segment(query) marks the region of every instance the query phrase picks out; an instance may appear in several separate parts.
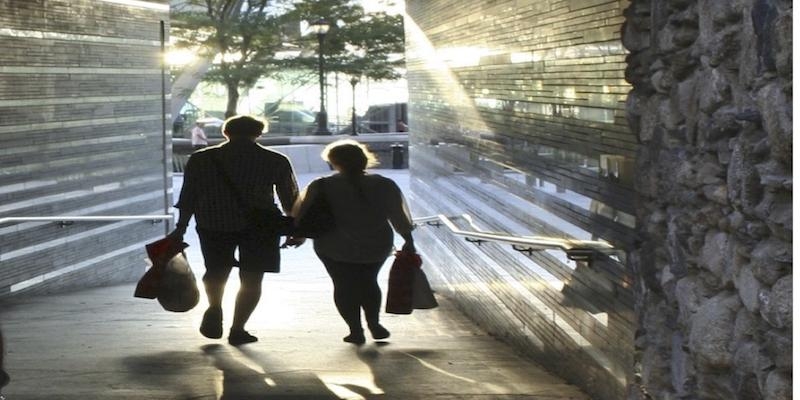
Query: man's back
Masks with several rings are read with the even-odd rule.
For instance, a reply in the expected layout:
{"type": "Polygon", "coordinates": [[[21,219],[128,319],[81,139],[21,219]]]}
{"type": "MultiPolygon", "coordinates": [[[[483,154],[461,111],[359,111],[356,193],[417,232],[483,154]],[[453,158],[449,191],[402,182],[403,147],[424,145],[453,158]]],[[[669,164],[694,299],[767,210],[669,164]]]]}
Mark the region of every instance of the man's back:
{"type": "Polygon", "coordinates": [[[198,226],[202,228],[223,231],[236,231],[244,228],[248,222],[242,209],[246,207],[268,208],[275,207],[275,192],[284,210],[290,210],[298,192],[297,184],[290,162],[286,156],[249,141],[231,141],[193,153],[187,164],[184,175],[184,187],[181,194],[181,206],[192,204],[198,226]],[[226,173],[247,204],[241,204],[223,177],[222,173],[226,173]]]}

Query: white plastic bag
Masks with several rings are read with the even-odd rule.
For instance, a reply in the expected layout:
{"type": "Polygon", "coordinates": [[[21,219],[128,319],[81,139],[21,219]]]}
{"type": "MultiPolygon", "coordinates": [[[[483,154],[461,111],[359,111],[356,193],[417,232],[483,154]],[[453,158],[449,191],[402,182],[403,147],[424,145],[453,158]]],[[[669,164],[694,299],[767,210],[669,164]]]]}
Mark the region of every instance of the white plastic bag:
{"type": "Polygon", "coordinates": [[[157,299],[165,310],[175,312],[185,312],[190,310],[198,304],[199,300],[199,291],[197,286],[196,279],[189,265],[184,253],[180,252],[169,260],[162,273],[157,299]]]}

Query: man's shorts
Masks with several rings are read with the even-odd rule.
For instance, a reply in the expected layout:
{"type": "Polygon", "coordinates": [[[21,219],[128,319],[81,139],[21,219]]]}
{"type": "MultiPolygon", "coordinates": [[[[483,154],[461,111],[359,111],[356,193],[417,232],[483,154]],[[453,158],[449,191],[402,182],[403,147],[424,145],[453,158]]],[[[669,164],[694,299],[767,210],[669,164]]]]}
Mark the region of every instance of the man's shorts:
{"type": "Polygon", "coordinates": [[[230,269],[238,259],[238,267],[243,270],[276,273],[280,271],[280,261],[279,236],[252,230],[246,230],[234,232],[211,231],[198,228],[197,231],[199,236],[201,249],[207,269],[230,269]],[[238,256],[235,252],[238,247],[238,256]]]}

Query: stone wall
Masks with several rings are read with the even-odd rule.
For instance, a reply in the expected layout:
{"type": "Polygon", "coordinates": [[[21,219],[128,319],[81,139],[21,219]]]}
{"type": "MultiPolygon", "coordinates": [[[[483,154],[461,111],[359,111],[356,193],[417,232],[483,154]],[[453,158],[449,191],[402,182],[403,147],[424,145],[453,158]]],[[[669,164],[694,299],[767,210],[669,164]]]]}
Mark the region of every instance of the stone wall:
{"type": "Polygon", "coordinates": [[[637,215],[641,244],[630,262],[637,276],[637,310],[639,328],[636,340],[641,396],[656,399],[790,399],[792,390],[792,2],[781,0],[679,0],[663,1],[635,0],[627,10],[622,42],[630,52],[626,76],[633,86],[627,105],[629,123],[641,144],[636,163],[637,215]]]}
{"type": "MultiPolygon", "coordinates": [[[[0,167],[0,217],[166,214],[170,201],[171,179],[164,179],[171,151],[165,153],[162,137],[162,90],[160,60],[160,21],[168,19],[169,1],[53,0],[0,0],[0,167]]],[[[135,280],[145,269],[143,244],[165,233],[165,225],[142,221],[116,221],[108,222],[77,222],[64,228],[53,222],[0,223],[0,298],[135,280]]]]}
{"type": "Polygon", "coordinates": [[[633,372],[633,342],[635,325],[631,276],[625,265],[625,250],[635,245],[632,167],[637,144],[625,117],[625,100],[630,87],[624,78],[626,52],[621,44],[620,30],[627,1],[591,0],[406,0],[406,34],[409,100],[411,192],[409,198],[415,216],[470,214],[475,227],[462,218],[453,221],[460,229],[478,229],[515,235],[611,243],[619,252],[610,255],[600,254],[591,263],[571,261],[562,250],[517,251],[509,244],[467,242],[442,227],[422,227],[414,234],[437,292],[450,297],[481,327],[598,399],[618,400],[624,397],[633,372]]]}

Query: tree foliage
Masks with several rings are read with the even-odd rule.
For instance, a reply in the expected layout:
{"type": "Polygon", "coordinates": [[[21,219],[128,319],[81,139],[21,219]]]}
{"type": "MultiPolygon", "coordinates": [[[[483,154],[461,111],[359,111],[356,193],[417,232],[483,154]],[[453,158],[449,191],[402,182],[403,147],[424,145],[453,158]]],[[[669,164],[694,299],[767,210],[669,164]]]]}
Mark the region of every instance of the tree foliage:
{"type": "Polygon", "coordinates": [[[202,56],[214,60],[212,66],[206,74],[204,80],[224,84],[228,92],[226,117],[235,114],[241,88],[252,87],[260,77],[276,72],[275,64],[269,62],[277,51],[281,49],[285,35],[283,31],[285,13],[275,12],[287,7],[287,2],[278,0],[187,0],[180,9],[173,11],[171,33],[176,39],[176,47],[193,48],[202,56]]]}
{"type": "MultiPolygon", "coordinates": [[[[343,73],[355,77],[364,77],[375,80],[385,80],[396,79],[400,77],[399,69],[405,65],[402,56],[404,49],[403,17],[396,15],[389,15],[384,12],[366,13],[362,7],[347,0],[307,0],[296,5],[293,19],[300,21],[313,21],[321,18],[330,24],[330,31],[326,34],[322,51],[325,57],[327,71],[343,73]]],[[[315,56],[319,51],[315,37],[310,36],[299,40],[305,49],[315,51],[306,51],[295,61],[310,68],[316,65],[315,56]]]]}
{"type": "Polygon", "coordinates": [[[326,71],[343,73],[355,77],[364,77],[375,80],[398,79],[398,68],[403,66],[402,53],[404,48],[402,17],[379,13],[366,13],[362,7],[350,0],[186,0],[182,6],[173,10],[171,35],[176,39],[176,47],[194,49],[203,57],[215,60],[203,80],[224,84],[228,92],[226,116],[235,114],[240,89],[252,87],[262,77],[273,76],[287,69],[315,72],[319,53],[317,36],[301,36],[299,28],[301,21],[314,21],[324,19],[330,23],[330,31],[326,34],[322,51],[326,61],[326,71]],[[284,57],[288,48],[301,49],[295,57],[284,57]]]}

